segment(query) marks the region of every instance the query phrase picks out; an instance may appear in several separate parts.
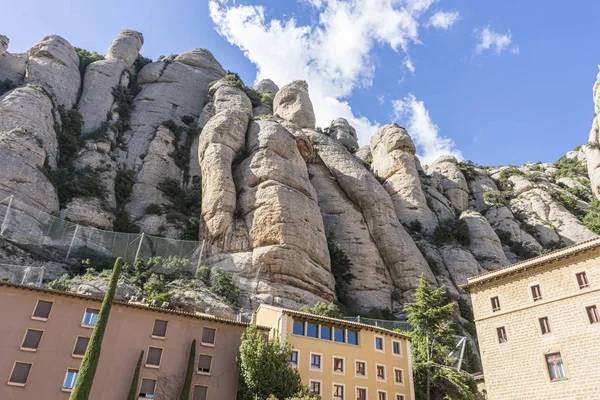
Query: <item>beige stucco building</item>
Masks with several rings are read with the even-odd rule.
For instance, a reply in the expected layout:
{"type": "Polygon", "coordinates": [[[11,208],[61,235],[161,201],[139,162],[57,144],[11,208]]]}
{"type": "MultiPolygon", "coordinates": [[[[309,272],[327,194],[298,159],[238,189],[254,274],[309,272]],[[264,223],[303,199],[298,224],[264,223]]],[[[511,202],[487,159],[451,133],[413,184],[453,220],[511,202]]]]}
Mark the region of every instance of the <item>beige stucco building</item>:
{"type": "Polygon", "coordinates": [[[471,293],[487,393],[490,400],[537,399],[591,400],[600,398],[600,239],[594,239],[471,278],[463,288],[471,293]]]}
{"type": "Polygon", "coordinates": [[[289,337],[293,352],[290,363],[298,369],[304,384],[327,400],[371,400],[414,400],[410,343],[408,337],[399,333],[369,325],[309,314],[265,305],[260,305],[256,314],[256,322],[260,325],[272,327],[271,337],[277,337],[282,341],[289,337]]]}
{"type": "MultiPolygon", "coordinates": [[[[178,399],[187,367],[191,342],[197,339],[191,400],[235,399],[238,386],[237,357],[242,335],[248,324],[204,315],[197,315],[116,301],[112,308],[102,346],[102,351],[91,394],[93,400],[124,400],[127,396],[141,349],[145,352],[141,370],[138,392],[140,399],[153,398],[159,400],[178,399]]],[[[0,378],[0,400],[44,399],[49,400],[67,400],[72,388],[101,304],[101,299],[92,297],[0,282],[0,378]]],[[[261,328],[266,334],[269,328],[261,328]]]]}

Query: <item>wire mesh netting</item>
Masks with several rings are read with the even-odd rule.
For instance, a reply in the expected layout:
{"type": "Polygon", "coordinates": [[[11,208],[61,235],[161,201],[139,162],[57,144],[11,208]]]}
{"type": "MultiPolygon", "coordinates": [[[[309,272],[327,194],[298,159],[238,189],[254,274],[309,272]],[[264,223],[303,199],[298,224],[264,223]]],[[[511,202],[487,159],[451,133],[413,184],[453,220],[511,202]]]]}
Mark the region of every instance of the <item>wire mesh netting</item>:
{"type": "Polygon", "coordinates": [[[382,328],[390,330],[411,331],[412,329],[411,325],[406,321],[401,321],[385,320],[375,319],[358,316],[356,317],[344,317],[345,320],[371,325],[382,328]]]}
{"type": "Polygon", "coordinates": [[[41,286],[44,273],[44,267],[27,266],[8,264],[0,264],[0,280],[7,280],[11,282],[27,285],[41,286]]]}

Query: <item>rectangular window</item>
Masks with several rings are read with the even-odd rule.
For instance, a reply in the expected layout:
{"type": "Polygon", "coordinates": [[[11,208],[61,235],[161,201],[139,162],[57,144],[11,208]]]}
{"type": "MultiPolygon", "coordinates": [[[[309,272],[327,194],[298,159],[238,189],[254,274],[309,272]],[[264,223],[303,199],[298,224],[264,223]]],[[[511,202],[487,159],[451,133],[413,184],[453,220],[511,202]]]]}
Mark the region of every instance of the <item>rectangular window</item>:
{"type": "Polygon", "coordinates": [[[74,369],[68,369],[65,378],[63,385],[63,389],[73,389],[74,386],[78,375],[78,370],[74,369]]]}
{"type": "Polygon", "coordinates": [[[43,331],[31,329],[27,329],[25,336],[21,345],[21,349],[30,350],[37,350],[39,346],[43,333],[43,331]]]}
{"type": "Polygon", "coordinates": [[[367,400],[367,393],[366,389],[362,388],[357,388],[357,400],[367,400]]]}
{"type": "Polygon", "coordinates": [[[344,387],[345,386],[341,385],[334,384],[333,390],[334,394],[333,398],[336,400],[343,400],[344,398],[344,387]]]}
{"type": "Polygon", "coordinates": [[[32,366],[33,365],[29,363],[15,362],[8,383],[19,386],[23,386],[26,384],[32,366]]]}
{"type": "Polygon", "coordinates": [[[315,354],[311,354],[311,362],[310,364],[311,368],[316,369],[320,369],[321,367],[321,355],[315,354]]]}
{"type": "Polygon", "coordinates": [[[143,378],[141,384],[140,388],[139,397],[144,398],[153,399],[154,397],[155,392],[156,388],[156,380],[143,378]]]}
{"type": "Polygon", "coordinates": [[[334,341],[337,342],[344,343],[345,341],[345,333],[343,329],[334,328],[334,341]]]}
{"type": "Polygon", "coordinates": [[[353,345],[358,345],[358,332],[356,331],[348,330],[347,333],[347,343],[353,345]]]}
{"type": "Polygon", "coordinates": [[[499,342],[499,343],[503,343],[507,342],[507,337],[505,327],[500,327],[498,328],[497,329],[497,334],[499,342]]]}
{"type": "Polygon", "coordinates": [[[400,342],[393,341],[392,343],[393,349],[393,353],[396,355],[401,355],[401,346],[400,342]]]}
{"type": "Polygon", "coordinates": [[[386,400],[387,398],[387,393],[385,392],[379,391],[378,394],[378,400],[386,400]]]}
{"type": "Polygon", "coordinates": [[[200,342],[204,345],[213,345],[214,347],[215,341],[216,329],[210,328],[205,328],[207,327],[203,328],[202,342],[200,342]]]}
{"type": "Polygon", "coordinates": [[[586,307],[587,314],[590,322],[590,324],[600,323],[600,316],[598,312],[596,305],[592,306],[586,307]]]}
{"type": "Polygon", "coordinates": [[[500,310],[501,309],[499,299],[498,297],[492,297],[491,299],[492,311],[495,312],[500,310]]]}
{"type": "Polygon", "coordinates": [[[321,393],[321,382],[317,381],[310,381],[310,390],[312,394],[315,394],[320,395],[321,393]]]}
{"type": "Polygon", "coordinates": [[[532,296],[534,301],[537,301],[542,299],[541,289],[539,285],[532,285],[531,288],[532,296]]]}
{"type": "Polygon", "coordinates": [[[554,353],[546,355],[546,359],[549,372],[551,380],[557,380],[566,378],[566,374],[563,362],[560,353],[554,353]]]}
{"type": "Polygon", "coordinates": [[[99,310],[91,309],[86,309],[82,322],[82,325],[86,326],[93,327],[95,326],[98,318],[99,310]]]}
{"type": "Polygon", "coordinates": [[[384,345],[383,338],[381,337],[375,337],[375,349],[383,351],[384,349],[384,345]]]}
{"type": "Polygon", "coordinates": [[[84,356],[89,342],[89,338],[87,337],[77,337],[76,341],[72,355],[76,356],[80,356],[82,357],[84,356]]]}
{"type": "Polygon", "coordinates": [[[152,336],[158,338],[165,338],[166,336],[168,321],[160,320],[156,319],[154,322],[153,330],[152,332],[152,336]]]}
{"type": "Polygon", "coordinates": [[[344,359],[335,357],[333,360],[334,367],[333,368],[334,372],[341,373],[345,372],[344,371],[344,359]]]}
{"type": "Polygon", "coordinates": [[[159,367],[161,362],[162,354],[163,350],[160,348],[153,347],[149,347],[148,350],[147,357],[145,365],[148,367],[159,367]]]}
{"type": "Polygon", "coordinates": [[[551,333],[551,331],[548,318],[546,317],[542,317],[544,318],[540,318],[539,321],[540,326],[542,335],[546,334],[551,333]]]}
{"type": "Polygon", "coordinates": [[[201,373],[210,373],[211,369],[212,360],[212,356],[208,355],[200,354],[199,357],[198,368],[198,372],[201,373]]]}
{"type": "Polygon", "coordinates": [[[31,318],[46,320],[48,319],[53,303],[51,302],[39,300],[38,301],[31,318]]]}
{"type": "Polygon", "coordinates": [[[307,323],[307,334],[305,334],[309,337],[318,338],[318,325],[316,324],[311,323],[307,323]]]}
{"type": "Polygon", "coordinates": [[[404,395],[397,394],[396,396],[396,400],[405,400],[405,399],[404,395]]]}
{"type": "Polygon", "coordinates": [[[297,366],[298,364],[298,351],[293,351],[290,353],[290,357],[289,364],[292,365],[297,366]]]}
{"type": "Polygon", "coordinates": [[[294,321],[293,324],[293,334],[298,335],[304,335],[304,322],[300,321],[294,321]]]}
{"type": "Polygon", "coordinates": [[[365,362],[357,361],[356,364],[356,375],[359,376],[366,376],[366,369],[365,362]]]}
{"type": "Polygon", "coordinates": [[[196,385],[194,389],[194,395],[193,400],[207,400],[208,387],[206,386],[202,386],[196,385]]]}
{"type": "Polygon", "coordinates": [[[580,289],[582,289],[588,287],[589,285],[587,277],[586,272],[580,272],[582,273],[577,273],[576,276],[579,288],[580,289]]]}
{"type": "Polygon", "coordinates": [[[377,372],[376,377],[377,375],[377,379],[384,380],[385,380],[385,366],[381,365],[377,365],[376,370],[377,372]]]}
{"type": "Polygon", "coordinates": [[[332,339],[331,330],[333,328],[325,326],[321,326],[321,339],[326,340],[330,340],[332,339]]]}
{"type": "Polygon", "coordinates": [[[396,369],[394,370],[395,376],[395,383],[403,384],[403,371],[400,369],[396,369]]]}

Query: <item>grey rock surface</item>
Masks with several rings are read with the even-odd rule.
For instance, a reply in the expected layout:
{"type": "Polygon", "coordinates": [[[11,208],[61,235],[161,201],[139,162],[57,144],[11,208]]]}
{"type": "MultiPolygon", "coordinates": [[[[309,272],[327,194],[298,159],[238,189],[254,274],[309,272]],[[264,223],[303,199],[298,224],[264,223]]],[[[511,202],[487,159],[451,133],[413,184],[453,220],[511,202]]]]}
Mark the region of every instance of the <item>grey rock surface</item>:
{"type": "Polygon", "coordinates": [[[274,114],[297,125],[301,128],[306,128],[315,129],[316,120],[312,104],[309,96],[307,83],[304,81],[295,81],[282,87],[277,93],[274,98],[273,105],[274,114]]]}

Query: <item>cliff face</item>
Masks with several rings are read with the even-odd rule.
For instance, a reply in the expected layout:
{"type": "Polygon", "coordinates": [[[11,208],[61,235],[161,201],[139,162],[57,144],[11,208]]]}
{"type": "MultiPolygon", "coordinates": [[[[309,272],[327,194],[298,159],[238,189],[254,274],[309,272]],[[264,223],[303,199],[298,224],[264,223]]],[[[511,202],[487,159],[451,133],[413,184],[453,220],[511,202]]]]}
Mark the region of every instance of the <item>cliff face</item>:
{"type": "MultiPolygon", "coordinates": [[[[5,91],[0,97],[0,198],[11,195],[46,212],[83,224],[109,230],[142,232],[179,239],[206,240],[205,263],[232,271],[248,308],[260,301],[291,307],[338,299],[359,310],[388,308],[399,313],[421,273],[439,285],[445,285],[453,299],[468,298],[458,287],[469,277],[566,245],[596,237],[598,209],[592,198],[600,186],[598,120],[595,116],[588,146],[568,154],[555,164],[529,163],[519,167],[481,167],[444,155],[429,166],[420,165],[410,133],[394,123],[383,126],[373,136],[369,145],[357,149],[356,131],[342,118],[323,130],[317,127],[307,84],[299,80],[279,88],[268,79],[249,89],[235,74],[228,74],[208,50],[196,49],[183,54],[166,56],[155,62],[138,57],[144,40],[141,33],[125,30],[115,39],[104,58],[91,59],[59,36],[46,36],[25,55],[7,53],[9,40],[0,35],[0,75],[5,91]],[[348,270],[345,276],[338,271],[341,260],[348,270]],[[591,185],[586,175],[585,162],[590,170],[591,185]]],[[[595,84],[596,111],[600,111],[600,92],[595,84]]]]}

